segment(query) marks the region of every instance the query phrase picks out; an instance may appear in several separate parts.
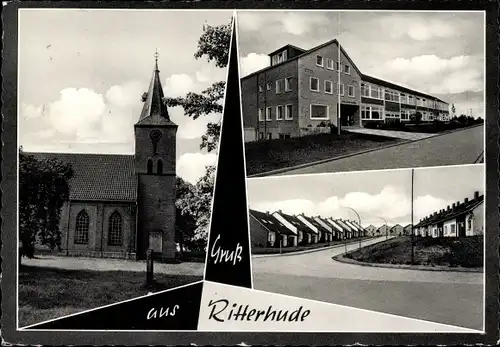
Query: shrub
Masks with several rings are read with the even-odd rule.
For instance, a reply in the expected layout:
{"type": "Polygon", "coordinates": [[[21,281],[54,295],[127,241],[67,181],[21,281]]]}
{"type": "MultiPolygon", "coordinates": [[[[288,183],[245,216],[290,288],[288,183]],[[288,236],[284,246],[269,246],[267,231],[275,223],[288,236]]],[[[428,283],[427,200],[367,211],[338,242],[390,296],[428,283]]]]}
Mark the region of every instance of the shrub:
{"type": "Polygon", "coordinates": [[[364,126],[365,128],[370,129],[378,129],[380,126],[381,125],[380,122],[374,121],[369,121],[364,124],[364,126]]]}

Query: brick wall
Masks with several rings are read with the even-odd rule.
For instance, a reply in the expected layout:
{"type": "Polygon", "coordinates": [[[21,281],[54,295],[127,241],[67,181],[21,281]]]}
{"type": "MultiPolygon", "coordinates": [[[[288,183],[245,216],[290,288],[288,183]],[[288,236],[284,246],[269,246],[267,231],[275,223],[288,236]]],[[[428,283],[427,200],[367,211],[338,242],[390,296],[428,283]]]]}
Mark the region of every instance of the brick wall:
{"type": "Polygon", "coordinates": [[[260,132],[273,134],[273,138],[277,138],[279,133],[291,133],[292,135],[298,131],[297,121],[298,105],[298,95],[297,64],[297,60],[293,60],[278,65],[261,73],[242,79],[241,83],[242,97],[242,106],[244,126],[246,133],[250,133],[251,128],[255,130],[256,137],[258,138],[260,132]],[[276,107],[279,105],[285,107],[287,104],[292,106],[292,120],[276,120],[276,107]],[[265,116],[266,107],[271,107],[271,121],[258,121],[258,110],[262,108],[265,116]],[[284,91],[284,79],[291,76],[291,91],[284,91]],[[277,95],[276,91],[276,80],[283,79],[283,91],[277,95]],[[267,91],[266,84],[270,83],[271,89],[267,91]],[[262,87],[263,91],[259,93],[259,85],[262,87]]]}
{"type": "MultiPolygon", "coordinates": [[[[299,126],[302,128],[310,126],[315,127],[323,120],[310,120],[310,105],[314,103],[329,106],[329,119],[333,124],[337,124],[337,105],[338,101],[337,86],[339,82],[338,73],[335,69],[338,58],[338,45],[333,43],[319,49],[312,53],[299,58],[298,68],[299,72],[299,126]],[[319,92],[310,91],[310,77],[314,77],[319,78],[319,92]],[[333,94],[325,94],[324,81],[329,80],[333,82],[333,94]],[[316,61],[318,54],[324,58],[323,67],[316,66],[316,61]],[[327,69],[327,57],[333,60],[333,70],[327,69]]],[[[346,64],[350,66],[350,74],[346,74],[343,70],[340,75],[340,83],[344,84],[344,96],[340,97],[342,103],[360,105],[360,76],[348,60],[346,56],[341,52],[340,58],[343,69],[346,64]],[[348,97],[348,85],[354,86],[354,97],[348,97]]]]}

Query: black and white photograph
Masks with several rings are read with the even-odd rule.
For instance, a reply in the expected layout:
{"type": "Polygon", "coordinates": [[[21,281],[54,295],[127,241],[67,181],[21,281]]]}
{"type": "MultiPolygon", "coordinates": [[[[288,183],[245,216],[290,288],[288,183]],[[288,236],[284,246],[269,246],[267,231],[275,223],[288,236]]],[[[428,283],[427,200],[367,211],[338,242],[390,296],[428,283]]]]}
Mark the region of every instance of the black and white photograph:
{"type": "Polygon", "coordinates": [[[202,280],[214,184],[233,11],[22,9],[19,14],[19,83],[18,228],[19,250],[18,279],[18,326],[22,327],[202,280]]]}
{"type": "Polygon", "coordinates": [[[242,99],[247,175],[253,177],[280,175],[473,164],[484,162],[485,78],[485,13],[481,11],[320,11],[238,11],[242,99]]]}
{"type": "Polygon", "coordinates": [[[485,179],[484,164],[473,165],[324,174],[296,175],[247,179],[254,288],[256,289],[422,320],[482,331],[484,327],[484,287],[485,179]]]}

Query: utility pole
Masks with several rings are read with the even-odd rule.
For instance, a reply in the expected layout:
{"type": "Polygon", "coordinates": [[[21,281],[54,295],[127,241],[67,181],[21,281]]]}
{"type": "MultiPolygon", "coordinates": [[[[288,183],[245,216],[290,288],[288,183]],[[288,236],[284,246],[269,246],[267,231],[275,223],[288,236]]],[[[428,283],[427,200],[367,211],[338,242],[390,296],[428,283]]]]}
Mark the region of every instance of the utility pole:
{"type": "Polygon", "coordinates": [[[411,263],[413,266],[414,262],[414,238],[413,225],[414,211],[413,207],[414,195],[414,169],[412,169],[411,172],[411,263]]]}
{"type": "MultiPolygon", "coordinates": [[[[361,221],[360,217],[358,213],[355,209],[346,206],[346,208],[347,208],[353,211],[356,215],[358,219],[358,224],[361,228],[361,221]]],[[[361,247],[361,238],[359,234],[358,235],[359,245],[359,250],[361,247]]]]}
{"type": "MultiPolygon", "coordinates": [[[[341,110],[341,106],[340,87],[340,72],[341,68],[340,61],[341,56],[340,51],[340,43],[337,39],[338,51],[338,62],[337,60],[338,67],[338,82],[337,87],[338,99],[337,118],[338,116],[337,123],[338,134],[340,137],[341,131],[341,113],[340,115],[341,110]]],[[[338,13],[338,35],[339,37],[341,31],[340,24],[340,10],[338,13]]]]}

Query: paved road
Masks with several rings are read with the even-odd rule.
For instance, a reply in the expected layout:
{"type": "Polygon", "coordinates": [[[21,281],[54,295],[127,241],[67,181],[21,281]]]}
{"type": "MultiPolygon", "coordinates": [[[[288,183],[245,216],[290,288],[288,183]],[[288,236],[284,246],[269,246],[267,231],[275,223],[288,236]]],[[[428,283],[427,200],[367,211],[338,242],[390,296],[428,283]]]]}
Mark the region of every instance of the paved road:
{"type": "Polygon", "coordinates": [[[416,142],[403,144],[391,147],[328,162],[284,172],[277,175],[301,174],[335,172],[404,168],[432,166],[474,164],[484,149],[484,126],[475,127],[425,139],[416,142]]]}
{"type": "Polygon", "coordinates": [[[374,135],[410,140],[414,141],[434,136],[436,134],[424,133],[418,133],[401,131],[391,130],[376,129],[362,128],[353,128],[348,130],[349,132],[356,133],[374,135]]]}
{"type": "MultiPolygon", "coordinates": [[[[426,271],[369,267],[337,262],[331,259],[332,256],[344,253],[344,247],[296,255],[254,258],[252,264],[254,276],[254,288],[279,293],[371,310],[481,330],[483,322],[483,275],[479,273],[426,271]]],[[[384,240],[385,236],[365,242],[362,246],[384,240]]],[[[355,249],[359,245],[351,244],[348,249],[355,249]]]]}

